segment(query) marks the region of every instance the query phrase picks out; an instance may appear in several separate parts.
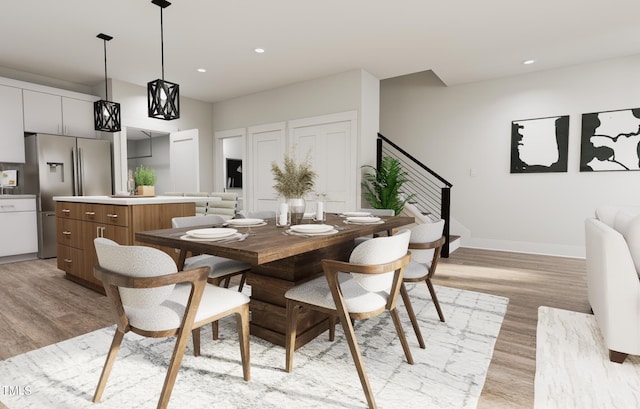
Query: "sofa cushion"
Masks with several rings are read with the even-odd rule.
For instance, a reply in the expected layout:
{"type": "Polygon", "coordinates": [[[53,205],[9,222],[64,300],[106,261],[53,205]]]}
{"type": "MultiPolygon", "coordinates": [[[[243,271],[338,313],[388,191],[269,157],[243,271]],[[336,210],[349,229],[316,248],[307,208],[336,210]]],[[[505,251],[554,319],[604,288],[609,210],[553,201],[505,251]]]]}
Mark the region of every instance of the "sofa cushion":
{"type": "Polygon", "coordinates": [[[640,215],[635,215],[627,225],[625,231],[621,232],[624,237],[626,242],[637,273],[640,278],[640,215]]]}
{"type": "Polygon", "coordinates": [[[625,209],[621,209],[616,212],[614,221],[613,228],[624,236],[631,223],[638,215],[638,213],[625,209]]]}

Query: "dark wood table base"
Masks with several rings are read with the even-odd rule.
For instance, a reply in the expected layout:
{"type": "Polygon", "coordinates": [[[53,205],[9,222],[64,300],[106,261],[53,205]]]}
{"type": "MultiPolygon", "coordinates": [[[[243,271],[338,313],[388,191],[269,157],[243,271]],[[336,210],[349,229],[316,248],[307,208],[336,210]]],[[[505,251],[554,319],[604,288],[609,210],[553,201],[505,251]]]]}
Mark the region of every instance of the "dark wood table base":
{"type": "MultiPolygon", "coordinates": [[[[354,242],[347,242],[260,265],[254,265],[247,277],[247,282],[251,287],[252,292],[250,305],[251,315],[251,334],[259,337],[284,347],[286,331],[286,303],[284,293],[294,286],[323,275],[321,259],[347,260],[354,246],[354,242]]],[[[298,315],[296,349],[310,341],[325,331],[330,328],[328,316],[316,311],[302,311],[298,315]]]]}

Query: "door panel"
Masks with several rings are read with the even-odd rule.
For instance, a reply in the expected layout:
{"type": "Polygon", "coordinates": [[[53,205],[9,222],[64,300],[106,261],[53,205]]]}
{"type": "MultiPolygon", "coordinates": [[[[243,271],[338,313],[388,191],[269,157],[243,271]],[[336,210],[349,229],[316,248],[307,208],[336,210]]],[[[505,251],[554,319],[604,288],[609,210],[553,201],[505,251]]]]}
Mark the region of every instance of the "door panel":
{"type": "Polygon", "coordinates": [[[251,207],[249,211],[276,210],[277,196],[273,187],[274,183],[273,176],[271,172],[271,165],[274,161],[282,165],[283,156],[285,151],[285,130],[284,123],[283,123],[262,126],[249,128],[248,138],[251,148],[250,152],[251,156],[245,169],[250,166],[251,182],[249,186],[251,207]]]}
{"type": "MultiPolygon", "coordinates": [[[[196,192],[200,192],[199,171],[199,136],[198,129],[194,129],[183,131],[170,133],[170,159],[171,191],[196,192]]],[[[163,192],[157,192],[158,195],[163,192]]]]}
{"type": "Polygon", "coordinates": [[[315,193],[325,193],[326,212],[340,212],[355,208],[355,196],[356,188],[355,183],[357,170],[352,138],[354,138],[351,121],[342,121],[315,125],[295,126],[294,120],[294,126],[290,127],[291,137],[291,142],[295,148],[297,159],[302,160],[309,153],[313,169],[317,174],[315,186],[315,193]]]}

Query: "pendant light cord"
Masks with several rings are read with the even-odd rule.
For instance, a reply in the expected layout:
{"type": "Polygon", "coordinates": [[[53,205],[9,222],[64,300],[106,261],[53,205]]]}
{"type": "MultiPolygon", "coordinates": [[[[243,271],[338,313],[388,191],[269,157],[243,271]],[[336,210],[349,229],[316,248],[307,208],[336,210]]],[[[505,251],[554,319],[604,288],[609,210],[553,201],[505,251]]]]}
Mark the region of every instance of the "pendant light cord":
{"type": "Polygon", "coordinates": [[[161,22],[161,55],[162,75],[162,79],[164,82],[164,50],[163,31],[163,9],[164,8],[160,7],[161,14],[160,18],[161,22]]]}
{"type": "Polygon", "coordinates": [[[103,40],[104,46],[104,51],[105,71],[105,100],[108,100],[108,96],[107,75],[107,63],[106,44],[106,39],[103,40]]]}

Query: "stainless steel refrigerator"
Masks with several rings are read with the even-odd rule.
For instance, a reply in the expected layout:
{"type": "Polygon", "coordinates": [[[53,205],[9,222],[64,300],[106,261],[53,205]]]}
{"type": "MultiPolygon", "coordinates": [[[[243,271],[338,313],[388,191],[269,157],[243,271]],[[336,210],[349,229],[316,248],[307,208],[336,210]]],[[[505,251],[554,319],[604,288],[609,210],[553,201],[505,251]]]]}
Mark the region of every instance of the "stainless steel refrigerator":
{"type": "Polygon", "coordinates": [[[38,258],[50,258],[56,256],[56,232],[54,196],[83,196],[108,195],[112,194],[112,153],[110,140],[88,139],[46,134],[33,134],[25,137],[26,164],[24,170],[24,193],[35,194],[38,214],[38,258]]]}

